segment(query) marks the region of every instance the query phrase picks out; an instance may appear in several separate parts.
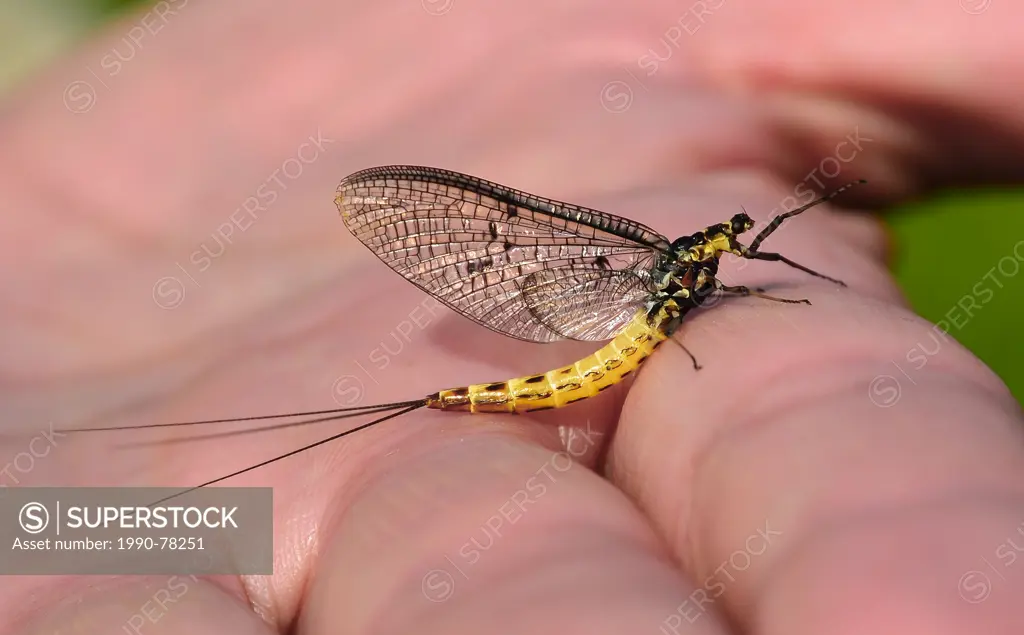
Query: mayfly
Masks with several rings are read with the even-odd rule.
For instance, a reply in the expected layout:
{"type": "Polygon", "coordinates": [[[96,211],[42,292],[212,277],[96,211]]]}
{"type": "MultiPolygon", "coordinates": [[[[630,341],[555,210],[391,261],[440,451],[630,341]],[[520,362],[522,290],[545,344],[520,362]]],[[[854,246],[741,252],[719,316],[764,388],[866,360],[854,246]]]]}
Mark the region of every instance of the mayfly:
{"type": "MultiPolygon", "coordinates": [[[[777,253],[758,250],[762,242],[786,220],[832,198],[864,180],[856,181],[775,218],[746,246],[737,237],[753,228],[755,222],[745,213],[672,241],[640,223],[593,209],[549,199],[461,173],[429,167],[396,165],[364,169],[342,179],[334,199],[348,230],[387,266],[461,315],[503,335],[530,342],[547,343],[562,340],[609,342],[592,354],[564,367],[511,379],[445,389],[411,401],[286,414],[138,426],[132,428],[165,427],[298,417],[315,418],[257,429],[265,430],[374,414],[383,415],[361,425],[186,490],[191,491],[256,469],[421,408],[476,413],[527,413],[563,407],[594,396],[628,377],[677,330],[686,314],[716,292],[758,297],[784,303],[810,303],[766,295],[762,289],[724,285],[717,277],[720,258],[726,253],[745,259],[782,262],[808,274],[845,286],[841,281],[812,270],[777,253]]],[[[698,361],[684,346],[697,370],[698,361]]]]}

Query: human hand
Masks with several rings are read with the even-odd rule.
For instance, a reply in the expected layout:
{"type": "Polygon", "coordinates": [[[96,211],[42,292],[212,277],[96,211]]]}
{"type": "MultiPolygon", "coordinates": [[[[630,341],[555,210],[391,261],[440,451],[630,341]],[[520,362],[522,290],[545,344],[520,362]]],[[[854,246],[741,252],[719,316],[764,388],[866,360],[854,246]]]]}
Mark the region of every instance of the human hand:
{"type": "MultiPolygon", "coordinates": [[[[119,25],[21,93],[3,117],[0,179],[12,214],[3,229],[5,418],[24,431],[237,416],[416,398],[440,388],[546,370],[588,353],[592,346],[530,346],[494,335],[437,306],[348,237],[331,201],[337,179],[369,164],[414,163],[445,167],[636,219],[673,238],[727,218],[744,206],[759,222],[782,210],[783,201],[838,166],[837,184],[863,176],[879,197],[900,198],[951,174],[1019,178],[1021,131],[1015,70],[1016,8],[996,4],[978,15],[950,7],[792,3],[771,8],[724,3],[701,17],[667,2],[639,8],[579,2],[505,6],[377,1],[348,6],[310,2],[291,14],[266,1],[234,6],[180,2],[115,74],[104,61],[132,24],[119,25]],[[671,55],[650,76],[649,47],[671,55]],[[661,40],[675,24],[681,34],[668,49],[661,40]],[[250,196],[265,208],[245,212],[250,196]]],[[[1024,572],[994,559],[995,550],[1019,529],[1023,464],[1018,407],[990,371],[951,340],[896,393],[873,382],[933,330],[907,310],[885,267],[885,237],[870,217],[817,209],[783,226],[765,246],[848,283],[845,290],[771,263],[723,262],[723,280],[814,302],[811,307],[729,299],[694,317],[676,334],[705,366],[696,374],[679,347],[665,346],[644,366],[623,404],[610,394],[534,418],[418,413],[225,482],[275,487],[275,575],[202,580],[172,605],[146,610],[145,630],[359,632],[549,632],[839,633],[897,627],[904,633],[1019,633],[1024,619],[1016,609],[1024,572]],[[567,448],[580,463],[567,470],[556,425],[577,430],[567,448]],[[987,561],[1000,568],[983,598],[976,573],[987,561]]],[[[52,452],[13,474],[17,485],[193,485],[333,433],[313,427],[206,442],[114,449],[146,432],[56,437],[52,452]]],[[[0,595],[8,630],[92,632],[126,627],[167,580],[6,577],[0,595]]],[[[25,449],[14,439],[0,449],[11,460],[25,449]]]]}

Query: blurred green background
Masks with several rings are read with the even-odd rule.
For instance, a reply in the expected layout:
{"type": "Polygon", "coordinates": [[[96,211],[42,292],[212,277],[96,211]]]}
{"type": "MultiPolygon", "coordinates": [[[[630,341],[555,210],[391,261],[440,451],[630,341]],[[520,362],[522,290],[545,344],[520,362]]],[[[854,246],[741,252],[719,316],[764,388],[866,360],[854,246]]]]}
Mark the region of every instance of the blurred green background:
{"type": "MultiPolygon", "coordinates": [[[[1024,239],[1024,188],[955,191],[891,211],[887,217],[897,247],[895,273],[914,309],[929,320],[948,323],[950,334],[990,365],[1004,380],[1020,402],[1024,405],[1024,338],[1018,330],[1024,323],[1024,263],[1014,258],[1014,247],[1024,239]]],[[[89,34],[91,30],[118,14],[149,3],[153,0],[0,0],[0,92],[5,90],[89,34]]],[[[934,351],[935,344],[927,337],[920,342],[921,350],[934,351]]],[[[916,368],[913,363],[897,360],[908,374],[916,368]]],[[[1024,242],[1016,251],[1024,260],[1024,242]]]]}

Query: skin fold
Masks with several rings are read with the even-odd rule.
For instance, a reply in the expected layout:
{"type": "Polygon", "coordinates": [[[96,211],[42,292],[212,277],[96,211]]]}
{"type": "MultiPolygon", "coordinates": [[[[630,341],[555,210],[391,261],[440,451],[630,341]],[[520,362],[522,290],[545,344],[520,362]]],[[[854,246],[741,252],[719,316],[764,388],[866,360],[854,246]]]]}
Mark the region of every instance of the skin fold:
{"type": "MultiPolygon", "coordinates": [[[[146,633],[540,633],[1024,633],[1024,560],[999,556],[1024,524],[1024,444],[1019,407],[995,374],[949,337],[920,369],[906,357],[921,342],[935,349],[933,326],[910,312],[886,268],[893,246],[868,210],[926,192],[938,183],[1019,180],[1024,136],[1019,28],[1024,8],[1008,3],[705,3],[696,8],[670,3],[299,2],[288,6],[260,0],[240,4],[168,2],[159,16],[129,15],[18,89],[0,110],[0,186],[8,213],[0,215],[2,464],[11,463],[42,430],[276,413],[417,398],[442,388],[548,370],[597,348],[588,344],[529,345],[496,335],[432,303],[347,234],[332,202],[336,181],[359,168],[388,163],[433,164],[636,219],[673,238],[745,211],[762,224],[810,190],[864,178],[870,183],[783,225],[762,247],[849,283],[845,290],[777,263],[722,261],[721,279],[812,302],[810,307],[731,297],[691,316],[676,335],[704,366],[697,373],[680,347],[662,346],[630,385],[563,410],[516,418],[418,412],[224,483],[275,487],[275,575],[183,579],[187,590],[170,605],[151,604],[167,577],[0,577],[0,633],[129,632],[141,614],[146,633]]],[[[186,444],[137,445],[197,431],[53,435],[51,452],[4,474],[4,485],[187,485],[205,481],[354,425],[356,421],[186,444]]],[[[951,255],[997,261],[1007,254],[987,252],[983,232],[965,219],[967,246],[951,245],[951,255]]]]}

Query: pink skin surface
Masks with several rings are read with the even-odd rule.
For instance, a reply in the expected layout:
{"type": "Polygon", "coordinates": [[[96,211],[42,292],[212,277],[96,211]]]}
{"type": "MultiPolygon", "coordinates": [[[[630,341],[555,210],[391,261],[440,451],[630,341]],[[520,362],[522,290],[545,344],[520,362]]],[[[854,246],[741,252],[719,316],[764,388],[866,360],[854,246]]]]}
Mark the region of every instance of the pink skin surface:
{"type": "MultiPolygon", "coordinates": [[[[1006,2],[695,3],[394,1],[209,3],[170,0],[160,14],[132,15],[27,84],[5,105],[0,122],[0,257],[3,438],[0,463],[12,462],[41,429],[249,415],[416,398],[440,388],[546,370],[594,349],[586,345],[528,345],[496,335],[430,303],[347,234],[331,201],[337,180],[359,168],[386,163],[434,164],[634,218],[673,238],[746,209],[759,222],[779,212],[795,188],[842,168],[832,185],[862,177],[870,183],[837,204],[890,203],[952,179],[1019,179],[1024,160],[1022,5],[1006,2]],[[241,208],[249,197],[275,198],[251,216],[241,208]]],[[[1024,632],[1024,561],[1006,556],[1007,539],[1024,545],[1024,449],[1019,408],[996,376],[951,339],[920,366],[906,357],[919,343],[934,351],[932,326],[910,313],[886,269],[886,236],[871,215],[822,207],[791,221],[763,246],[849,283],[846,290],[777,264],[723,260],[722,279],[812,301],[813,307],[731,298],[689,319],[678,334],[705,367],[696,374],[678,346],[660,348],[630,387],[541,417],[492,417],[419,412],[225,483],[275,487],[275,575],[191,580],[174,603],[154,602],[167,578],[7,577],[0,580],[1,633],[270,633],[536,633],[991,634],[1024,632]]],[[[4,485],[193,485],[345,429],[346,423],[194,443],[119,447],[172,434],[143,432],[57,436],[49,453],[4,475],[4,485]]],[[[965,218],[966,256],[999,261],[965,218]]]]}

